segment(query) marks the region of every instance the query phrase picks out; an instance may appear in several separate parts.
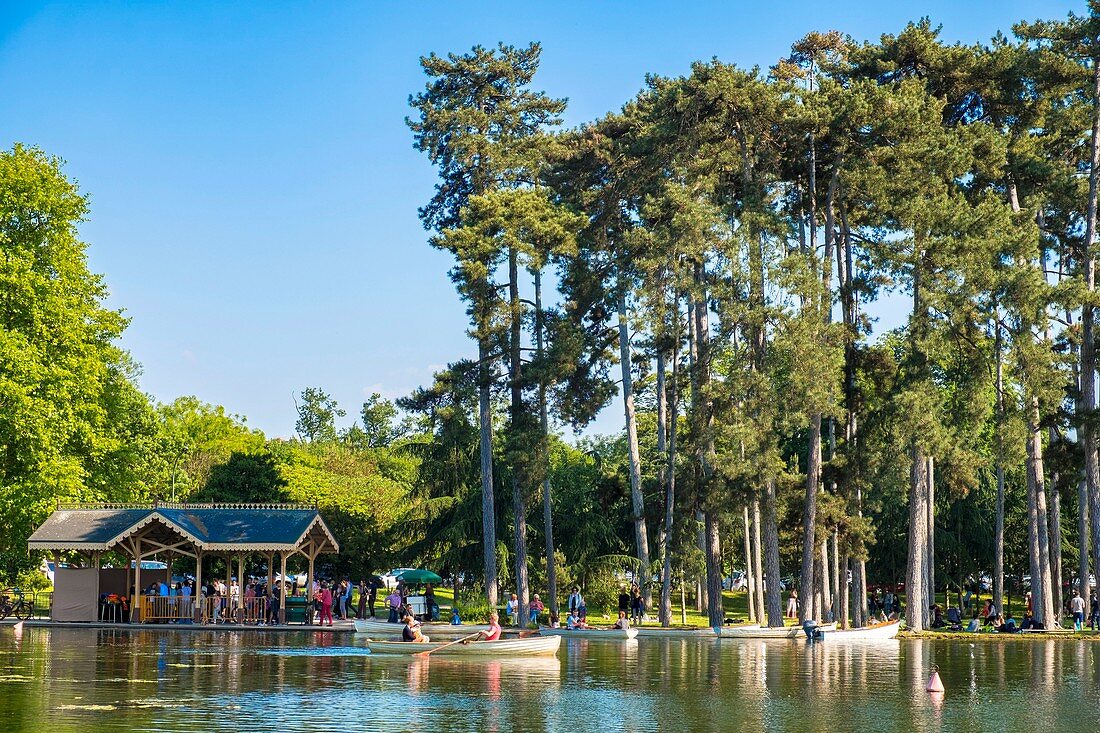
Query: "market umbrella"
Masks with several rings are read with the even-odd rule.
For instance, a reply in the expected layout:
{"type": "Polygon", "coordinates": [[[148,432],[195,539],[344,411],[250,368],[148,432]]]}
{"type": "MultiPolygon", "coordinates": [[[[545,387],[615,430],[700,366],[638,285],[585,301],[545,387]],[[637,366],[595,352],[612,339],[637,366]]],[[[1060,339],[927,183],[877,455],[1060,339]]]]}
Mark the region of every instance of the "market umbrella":
{"type": "Polygon", "coordinates": [[[443,579],[438,575],[431,571],[423,569],[413,569],[405,571],[395,576],[409,584],[434,583],[440,583],[443,579]]]}

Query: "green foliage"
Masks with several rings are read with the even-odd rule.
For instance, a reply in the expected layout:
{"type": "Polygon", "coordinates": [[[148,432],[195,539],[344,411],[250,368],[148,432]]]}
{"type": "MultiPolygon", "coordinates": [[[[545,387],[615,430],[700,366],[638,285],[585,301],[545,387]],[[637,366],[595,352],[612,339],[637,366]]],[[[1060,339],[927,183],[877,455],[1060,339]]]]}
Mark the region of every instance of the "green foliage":
{"type": "Polygon", "coordinates": [[[297,433],[306,441],[323,443],[334,442],[337,437],[336,418],[345,416],[345,411],[341,409],[332,397],[319,388],[310,387],[303,390],[300,396],[301,402],[296,402],[298,417],[295,426],[297,433]]]}

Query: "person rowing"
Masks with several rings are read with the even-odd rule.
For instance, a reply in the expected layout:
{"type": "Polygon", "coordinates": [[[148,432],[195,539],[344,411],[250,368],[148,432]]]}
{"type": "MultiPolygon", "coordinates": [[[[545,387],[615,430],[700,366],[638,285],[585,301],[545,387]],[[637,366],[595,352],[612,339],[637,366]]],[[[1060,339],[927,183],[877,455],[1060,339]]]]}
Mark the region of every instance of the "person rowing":
{"type": "Polygon", "coordinates": [[[499,616],[495,611],[489,614],[489,629],[479,632],[477,641],[496,641],[500,640],[502,631],[499,621],[499,616]]]}
{"type": "Polygon", "coordinates": [[[422,633],[421,629],[414,616],[410,615],[406,617],[406,624],[402,631],[402,641],[409,642],[426,643],[430,642],[430,638],[422,633]]]}
{"type": "Polygon", "coordinates": [[[566,628],[569,630],[578,630],[591,628],[584,620],[578,617],[571,611],[566,618],[566,628]]]}

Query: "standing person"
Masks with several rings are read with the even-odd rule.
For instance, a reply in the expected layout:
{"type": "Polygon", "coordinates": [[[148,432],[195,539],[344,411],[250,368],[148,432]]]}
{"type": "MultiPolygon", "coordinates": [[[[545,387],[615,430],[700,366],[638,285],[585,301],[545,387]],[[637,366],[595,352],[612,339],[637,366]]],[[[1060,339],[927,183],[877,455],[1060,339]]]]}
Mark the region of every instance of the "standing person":
{"type": "Polygon", "coordinates": [[[1090,609],[1090,628],[1094,631],[1100,631],[1100,595],[1093,593],[1091,598],[1090,609]]]}
{"type": "Polygon", "coordinates": [[[268,620],[270,625],[279,625],[281,620],[282,601],[285,590],[285,584],[280,582],[275,582],[268,594],[268,620]]]}
{"type": "Polygon", "coordinates": [[[792,588],[789,595],[788,600],[785,617],[788,618],[796,618],[798,611],[798,595],[797,590],[792,588]]]}
{"type": "Polygon", "coordinates": [[[631,621],[635,623],[640,623],[644,613],[644,604],[639,587],[635,585],[632,591],[631,606],[631,621]]]}
{"type": "Polygon", "coordinates": [[[321,608],[321,614],[319,624],[323,626],[327,617],[329,627],[333,626],[333,617],[332,613],[333,595],[327,583],[322,583],[320,594],[321,608]]]}
{"type": "Polygon", "coordinates": [[[400,593],[397,588],[394,588],[386,599],[386,601],[389,611],[388,623],[398,623],[398,612],[402,605],[402,599],[400,593]]]}
{"type": "Polygon", "coordinates": [[[377,580],[372,579],[369,585],[368,596],[368,601],[369,614],[371,618],[375,618],[375,608],[378,586],[377,580]]]}
{"type": "Polygon", "coordinates": [[[1085,604],[1078,591],[1075,589],[1069,603],[1069,609],[1072,614],[1074,622],[1074,627],[1075,631],[1080,631],[1083,629],[1085,617],[1085,604]]]}
{"type": "Polygon", "coordinates": [[[573,586],[572,591],[568,598],[568,610],[575,615],[579,612],[580,608],[585,605],[584,599],[581,594],[578,586],[573,586]]]}
{"type": "Polygon", "coordinates": [[[439,610],[436,604],[434,590],[431,583],[428,583],[424,591],[425,607],[425,612],[428,619],[436,622],[439,618],[439,610]]]}
{"type": "Polygon", "coordinates": [[[627,586],[622,585],[618,597],[618,612],[625,613],[629,611],[631,603],[631,596],[627,590],[627,586]]]}
{"type": "MultiPolygon", "coordinates": [[[[357,617],[361,619],[366,619],[366,607],[368,592],[368,588],[365,579],[361,579],[358,586],[359,595],[357,609],[357,617]]],[[[373,611],[370,615],[373,616],[373,611]]]]}

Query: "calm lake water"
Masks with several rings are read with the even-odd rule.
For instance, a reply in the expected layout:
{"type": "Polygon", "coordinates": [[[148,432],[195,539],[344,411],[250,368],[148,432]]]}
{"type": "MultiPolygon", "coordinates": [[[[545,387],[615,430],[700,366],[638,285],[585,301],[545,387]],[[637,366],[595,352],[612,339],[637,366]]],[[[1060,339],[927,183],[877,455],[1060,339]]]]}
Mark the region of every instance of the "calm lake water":
{"type": "Polygon", "coordinates": [[[10,627],[0,627],[0,731],[200,731],[375,730],[429,733],[448,731],[595,731],[620,730],[709,731],[897,731],[1096,730],[1100,723],[1100,644],[1075,641],[1015,641],[1011,642],[907,641],[857,645],[825,642],[810,646],[801,641],[677,640],[642,639],[632,642],[565,640],[557,659],[484,661],[371,656],[354,635],[319,632],[261,633],[171,632],[28,628],[17,638],[10,627]],[[948,692],[939,700],[923,691],[932,664],[938,664],[948,692]]]}

